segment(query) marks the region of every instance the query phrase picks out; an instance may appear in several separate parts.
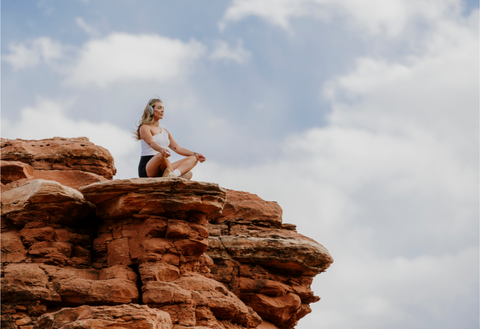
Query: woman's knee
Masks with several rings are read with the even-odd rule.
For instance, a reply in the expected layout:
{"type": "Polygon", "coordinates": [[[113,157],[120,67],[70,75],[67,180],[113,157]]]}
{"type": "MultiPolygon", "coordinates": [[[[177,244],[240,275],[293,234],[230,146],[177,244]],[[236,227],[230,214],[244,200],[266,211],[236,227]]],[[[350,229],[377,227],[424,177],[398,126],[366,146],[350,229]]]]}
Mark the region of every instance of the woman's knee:
{"type": "Polygon", "coordinates": [[[198,162],[198,160],[196,156],[194,155],[190,155],[192,156],[187,157],[192,160],[195,166],[198,162]]]}
{"type": "Polygon", "coordinates": [[[156,153],[158,154],[154,155],[154,158],[155,160],[161,162],[163,162],[167,159],[160,153],[156,153]]]}

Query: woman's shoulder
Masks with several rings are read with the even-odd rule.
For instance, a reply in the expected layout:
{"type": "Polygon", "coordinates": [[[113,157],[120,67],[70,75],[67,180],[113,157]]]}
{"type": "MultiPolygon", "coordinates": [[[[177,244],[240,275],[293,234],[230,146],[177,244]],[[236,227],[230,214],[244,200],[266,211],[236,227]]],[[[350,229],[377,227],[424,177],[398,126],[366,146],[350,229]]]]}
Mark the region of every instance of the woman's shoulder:
{"type": "Polygon", "coordinates": [[[140,126],[140,129],[147,130],[151,130],[159,127],[157,126],[152,125],[154,124],[144,124],[140,126]]]}
{"type": "Polygon", "coordinates": [[[144,138],[149,135],[147,134],[149,133],[153,135],[152,132],[152,126],[148,124],[144,124],[139,127],[139,134],[141,139],[145,139],[144,138]],[[148,135],[145,135],[146,134],[148,135]]]}

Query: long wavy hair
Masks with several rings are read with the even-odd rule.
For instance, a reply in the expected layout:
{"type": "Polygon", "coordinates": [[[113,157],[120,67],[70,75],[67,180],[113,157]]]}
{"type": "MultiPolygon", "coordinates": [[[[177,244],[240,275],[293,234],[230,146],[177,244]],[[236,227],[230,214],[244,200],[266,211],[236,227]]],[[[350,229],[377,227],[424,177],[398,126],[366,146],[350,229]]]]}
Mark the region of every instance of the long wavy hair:
{"type": "Polygon", "coordinates": [[[157,102],[161,102],[164,103],[158,98],[153,98],[155,99],[151,99],[145,107],[144,110],[141,120],[138,122],[136,131],[135,132],[135,137],[137,140],[141,140],[140,133],[140,127],[145,124],[149,124],[153,123],[154,119],[154,115],[149,113],[148,107],[151,106],[153,107],[157,102]]]}

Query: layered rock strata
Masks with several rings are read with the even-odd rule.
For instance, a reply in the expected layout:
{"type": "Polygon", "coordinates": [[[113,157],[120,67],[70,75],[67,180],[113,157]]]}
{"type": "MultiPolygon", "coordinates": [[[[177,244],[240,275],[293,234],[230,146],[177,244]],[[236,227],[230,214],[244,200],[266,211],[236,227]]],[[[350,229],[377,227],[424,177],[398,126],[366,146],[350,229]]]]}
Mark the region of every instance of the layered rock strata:
{"type": "Polygon", "coordinates": [[[107,150],[94,145],[84,138],[71,139],[55,138],[41,141],[2,140],[2,328],[28,329],[39,328],[145,328],[198,329],[293,328],[298,320],[310,312],[309,304],[318,300],[310,289],[313,277],[327,268],[333,260],[326,249],[314,241],[297,233],[292,224],[282,224],[282,209],[274,202],[267,202],[252,194],[222,189],[216,184],[168,178],[110,180],[115,172],[113,160],[107,150]]]}
{"type": "Polygon", "coordinates": [[[208,226],[210,233],[208,254],[214,262],[212,269],[213,279],[223,283],[267,322],[274,325],[269,328],[293,328],[299,319],[311,312],[309,304],[321,299],[314,295],[310,288],[314,276],[326,270],[333,261],[327,250],[315,241],[296,232],[293,224],[282,224],[282,210],[276,202],[268,202],[250,193],[227,190],[227,201],[222,215],[210,221],[208,226]]]}
{"type": "Polygon", "coordinates": [[[37,328],[50,329],[60,328],[65,329],[121,328],[124,329],[172,329],[172,323],[168,313],[158,310],[150,308],[144,305],[129,304],[115,307],[102,306],[92,307],[87,305],[76,308],[64,308],[56,312],[46,314],[40,317],[36,325],[37,328]]]}
{"type": "Polygon", "coordinates": [[[87,137],[69,138],[54,137],[50,139],[36,140],[6,139],[2,138],[0,143],[2,164],[2,185],[18,179],[18,174],[25,176],[20,178],[36,178],[54,180],[71,187],[76,188],[96,182],[111,179],[116,173],[113,158],[107,150],[90,142],[87,137]]]}
{"type": "Polygon", "coordinates": [[[106,268],[117,265],[126,265],[138,269],[141,282],[142,302],[151,307],[161,309],[169,313],[174,324],[184,326],[207,326],[212,328],[233,327],[256,328],[261,321],[260,317],[250,309],[235,295],[218,282],[207,277],[210,271],[207,265],[210,261],[205,254],[208,244],[209,235],[206,225],[208,220],[219,216],[224,206],[226,191],[215,184],[177,179],[153,178],[118,180],[102,183],[96,183],[79,189],[87,200],[95,204],[97,208],[97,215],[103,222],[98,231],[98,236],[93,243],[94,262],[93,266],[97,268],[106,268]]]}

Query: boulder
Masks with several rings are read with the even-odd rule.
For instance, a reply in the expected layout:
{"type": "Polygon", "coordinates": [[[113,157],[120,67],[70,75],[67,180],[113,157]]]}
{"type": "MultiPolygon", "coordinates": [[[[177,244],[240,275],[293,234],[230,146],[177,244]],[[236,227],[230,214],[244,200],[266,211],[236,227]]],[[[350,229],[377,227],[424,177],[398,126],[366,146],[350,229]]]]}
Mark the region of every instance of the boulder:
{"type": "Polygon", "coordinates": [[[2,231],[1,238],[0,243],[1,241],[1,250],[2,254],[1,255],[2,263],[16,263],[23,262],[27,257],[27,251],[21,240],[20,235],[18,231],[2,231]]]}
{"type": "Polygon", "coordinates": [[[160,268],[155,265],[144,264],[141,272],[143,285],[142,289],[143,295],[143,302],[149,306],[159,308],[169,313],[174,324],[186,326],[205,326],[209,328],[221,327],[221,321],[247,328],[256,328],[262,321],[260,317],[222,284],[214,280],[195,273],[188,273],[175,279],[171,275],[169,281],[158,281],[164,276],[154,273],[165,274],[165,268],[160,268]]]}
{"type": "Polygon", "coordinates": [[[250,224],[256,223],[258,225],[263,225],[279,227],[282,223],[282,210],[278,203],[273,201],[265,201],[256,195],[251,193],[231,190],[227,190],[227,200],[221,215],[215,219],[215,223],[228,222],[233,221],[239,224],[243,223],[250,224]]]}
{"type": "Polygon", "coordinates": [[[134,303],[139,301],[139,292],[136,284],[137,276],[129,267],[118,266],[103,270],[87,269],[80,269],[68,267],[60,267],[41,264],[10,264],[5,267],[2,282],[2,303],[28,305],[37,301],[49,305],[82,305],[86,304],[95,305],[110,305],[134,303]]]}
{"type": "Polygon", "coordinates": [[[283,296],[272,297],[261,294],[252,294],[244,298],[252,308],[254,310],[265,320],[275,324],[281,328],[286,328],[295,326],[298,320],[296,315],[301,305],[301,300],[299,296],[293,293],[290,293],[283,296]]]}
{"type": "Polygon", "coordinates": [[[41,265],[42,269],[48,274],[55,291],[61,296],[63,304],[70,305],[82,305],[86,304],[93,305],[112,305],[134,303],[139,302],[139,292],[137,286],[137,275],[131,268],[124,266],[116,266],[102,270],[88,269],[62,268],[53,266],[41,265]]]}
{"type": "Polygon", "coordinates": [[[243,225],[235,225],[230,230],[231,235],[225,236],[212,237],[210,241],[214,241],[209,250],[209,254],[214,260],[219,257],[213,252],[215,247],[225,248],[229,256],[242,263],[248,262],[279,270],[284,273],[288,273],[300,275],[315,275],[326,270],[333,261],[333,259],[326,248],[313,240],[295,232],[272,228],[268,229],[243,225]],[[219,242],[215,241],[218,238],[219,242]]]}
{"type": "Polygon", "coordinates": [[[257,196],[242,192],[227,190],[227,200],[222,215],[210,221],[207,227],[210,233],[207,255],[213,260],[214,264],[211,268],[211,275],[215,280],[222,282],[246,304],[262,317],[264,321],[260,328],[273,328],[290,329],[294,327],[299,319],[311,312],[309,304],[320,300],[310,289],[313,277],[327,269],[333,261],[327,249],[315,241],[296,232],[294,225],[282,223],[281,210],[276,203],[265,201],[257,196]]]}
{"type": "Polygon", "coordinates": [[[54,137],[54,138],[39,140],[5,139],[1,138],[1,153],[2,161],[19,161],[30,165],[36,170],[77,170],[94,173],[111,180],[116,173],[113,158],[108,150],[92,143],[86,137],[72,138],[66,138],[54,137]]]}
{"type": "Polygon", "coordinates": [[[145,305],[129,304],[128,305],[108,306],[90,306],[86,305],[75,308],[64,308],[56,312],[43,315],[38,320],[34,328],[39,329],[94,329],[101,328],[144,329],[172,329],[173,326],[168,313],[162,311],[157,309],[153,309],[145,305]]]}
{"type": "Polygon", "coordinates": [[[42,270],[38,264],[10,264],[4,268],[4,275],[2,279],[2,304],[8,304],[10,303],[23,305],[32,303],[36,301],[48,304],[59,304],[61,301],[61,297],[49,284],[49,280],[47,274],[42,270]]]}
{"type": "Polygon", "coordinates": [[[21,228],[27,223],[37,222],[50,223],[61,225],[72,225],[84,218],[94,213],[95,209],[94,205],[84,199],[82,194],[72,188],[64,186],[59,183],[52,181],[37,179],[23,179],[11,183],[3,187],[1,193],[1,215],[10,221],[17,227],[21,228]]]}
{"type": "Polygon", "coordinates": [[[8,184],[14,181],[27,178],[34,178],[34,171],[33,167],[25,163],[18,161],[7,161],[3,159],[0,161],[1,169],[1,180],[2,184],[8,184]]]}
{"type": "Polygon", "coordinates": [[[134,179],[116,180],[92,184],[79,189],[86,199],[97,206],[97,216],[103,219],[113,219],[130,217],[136,214],[149,216],[153,215],[185,220],[192,217],[207,219],[217,217],[221,213],[225,200],[226,191],[217,184],[185,180],[180,178],[132,178],[134,179]]]}
{"type": "Polygon", "coordinates": [[[108,179],[103,176],[93,173],[84,171],[76,170],[34,170],[33,173],[34,178],[48,180],[52,180],[61,183],[62,185],[77,189],[81,187],[89,185],[94,183],[107,181],[108,179]]]}

